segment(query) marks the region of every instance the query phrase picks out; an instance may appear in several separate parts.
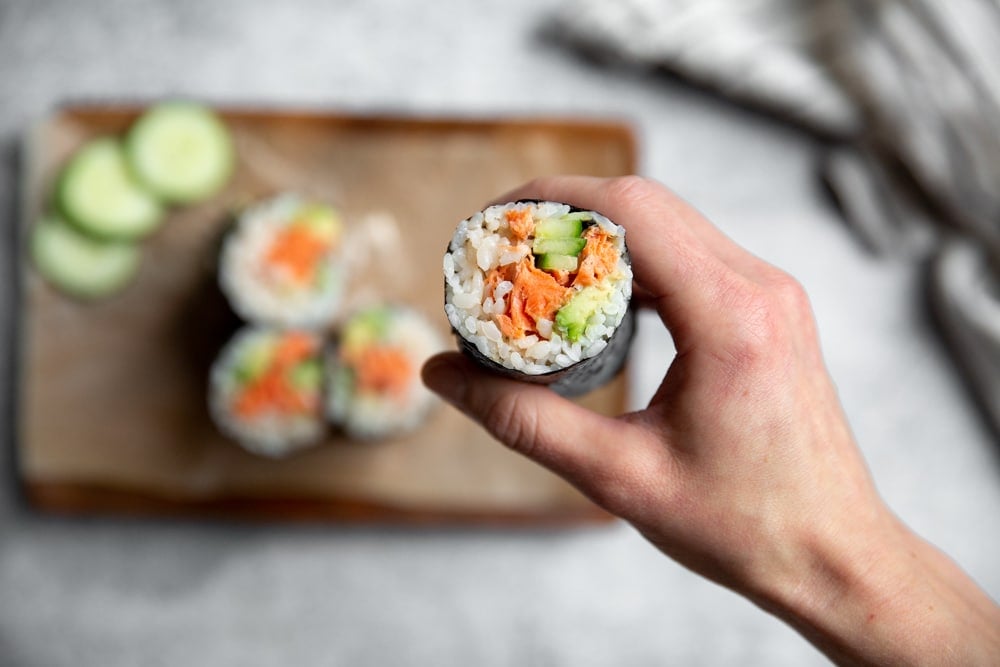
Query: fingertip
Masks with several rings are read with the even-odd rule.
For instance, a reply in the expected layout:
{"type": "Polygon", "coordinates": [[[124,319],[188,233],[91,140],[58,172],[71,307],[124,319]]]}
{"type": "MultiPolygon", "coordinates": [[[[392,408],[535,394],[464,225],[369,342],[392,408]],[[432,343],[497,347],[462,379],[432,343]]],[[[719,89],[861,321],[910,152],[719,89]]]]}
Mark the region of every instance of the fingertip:
{"type": "Polygon", "coordinates": [[[468,383],[468,373],[460,353],[448,352],[435,355],[427,360],[421,369],[421,376],[424,383],[427,387],[451,403],[458,405],[463,405],[468,383]]]}

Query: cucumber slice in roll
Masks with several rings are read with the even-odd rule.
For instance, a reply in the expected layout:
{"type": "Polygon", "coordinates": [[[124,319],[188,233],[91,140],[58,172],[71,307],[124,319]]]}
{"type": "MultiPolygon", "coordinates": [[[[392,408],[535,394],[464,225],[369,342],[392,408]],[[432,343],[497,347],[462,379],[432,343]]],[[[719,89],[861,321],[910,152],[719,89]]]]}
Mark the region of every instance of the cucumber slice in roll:
{"type": "Polygon", "coordinates": [[[534,234],[536,239],[549,239],[578,237],[582,234],[583,226],[582,222],[585,218],[584,215],[589,216],[588,214],[568,214],[564,216],[544,219],[538,222],[535,227],[534,234]]]}
{"type": "Polygon", "coordinates": [[[541,269],[546,270],[554,270],[570,272],[578,270],[579,266],[577,257],[571,255],[551,254],[536,255],[536,266],[541,269]]]}
{"type": "Polygon", "coordinates": [[[587,242],[585,238],[536,239],[533,243],[532,251],[535,255],[543,255],[550,254],[576,256],[583,250],[587,242]]]}

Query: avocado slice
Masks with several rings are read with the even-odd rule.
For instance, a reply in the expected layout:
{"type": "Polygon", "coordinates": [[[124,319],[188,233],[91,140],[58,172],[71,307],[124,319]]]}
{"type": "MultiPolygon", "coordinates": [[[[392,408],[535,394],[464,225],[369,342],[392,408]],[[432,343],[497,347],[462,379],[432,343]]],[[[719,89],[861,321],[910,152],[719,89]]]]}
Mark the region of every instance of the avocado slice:
{"type": "Polygon", "coordinates": [[[575,294],[557,313],[555,319],[556,330],[571,343],[576,342],[585,331],[588,321],[608,299],[611,294],[608,290],[592,286],[583,289],[575,294]]]}

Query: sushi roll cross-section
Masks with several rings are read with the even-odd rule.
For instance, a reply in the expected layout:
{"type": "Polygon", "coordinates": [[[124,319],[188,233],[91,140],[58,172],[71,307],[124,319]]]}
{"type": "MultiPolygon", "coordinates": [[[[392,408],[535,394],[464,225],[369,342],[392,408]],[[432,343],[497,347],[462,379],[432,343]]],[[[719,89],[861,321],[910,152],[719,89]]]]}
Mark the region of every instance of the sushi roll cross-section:
{"type": "Polygon", "coordinates": [[[625,230],[597,212],[577,210],[563,203],[524,201],[491,206],[460,223],[444,256],[445,312],[463,350],[490,370],[514,378],[545,384],[566,395],[580,395],[605,383],[622,368],[634,330],[634,314],[629,308],[633,278],[625,243],[625,230]]]}
{"type": "Polygon", "coordinates": [[[327,413],[331,421],[350,437],[358,439],[369,439],[400,435],[418,427],[436,401],[420,380],[420,369],[426,359],[444,348],[439,335],[421,315],[412,310],[396,306],[380,305],[364,309],[351,316],[343,326],[338,343],[327,358],[328,388],[327,413]]]}
{"type": "Polygon", "coordinates": [[[340,253],[342,224],[338,211],[325,204],[304,200],[294,195],[283,195],[254,205],[243,212],[224,242],[220,263],[220,283],[234,310],[245,320],[279,326],[315,328],[327,325],[336,317],[342,295],[344,278],[340,253]]]}
{"type": "Polygon", "coordinates": [[[314,334],[302,331],[281,331],[246,326],[228,343],[211,369],[209,398],[211,414],[220,430],[254,453],[277,457],[315,443],[325,431],[322,410],[322,341],[314,334]]]}

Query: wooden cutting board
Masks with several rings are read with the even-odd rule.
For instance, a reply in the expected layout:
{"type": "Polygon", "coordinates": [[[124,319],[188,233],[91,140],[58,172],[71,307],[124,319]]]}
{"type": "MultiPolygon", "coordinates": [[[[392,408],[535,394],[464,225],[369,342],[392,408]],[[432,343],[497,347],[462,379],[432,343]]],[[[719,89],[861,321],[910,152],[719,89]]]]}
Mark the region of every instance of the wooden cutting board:
{"type": "MultiPolygon", "coordinates": [[[[617,122],[551,118],[495,119],[447,119],[289,112],[282,110],[220,110],[234,136],[239,161],[235,176],[225,190],[205,203],[172,210],[165,225],[144,243],[140,276],[120,295],[95,303],[77,303],[48,287],[24,258],[19,342],[17,458],[25,496],[39,509],[70,513],[129,513],[251,518],[410,522],[561,523],[607,519],[606,515],[557,477],[505,449],[453,409],[441,404],[421,429],[412,435],[370,445],[330,436],[324,444],[278,461],[253,456],[219,434],[210,421],[206,405],[207,372],[214,355],[239,324],[218,292],[214,278],[219,239],[237,209],[254,200],[289,190],[339,205],[346,217],[348,238],[354,245],[350,299],[355,305],[379,300],[406,303],[426,314],[447,338],[449,328],[442,310],[441,257],[457,223],[497,195],[533,177],[557,172],[618,176],[636,171],[636,141],[628,125],[617,122]]],[[[60,166],[87,138],[124,131],[140,109],[90,105],[66,107],[39,124],[28,136],[25,150],[23,239],[46,204],[60,166]]],[[[607,415],[626,409],[626,377],[580,400],[607,415]]]]}

